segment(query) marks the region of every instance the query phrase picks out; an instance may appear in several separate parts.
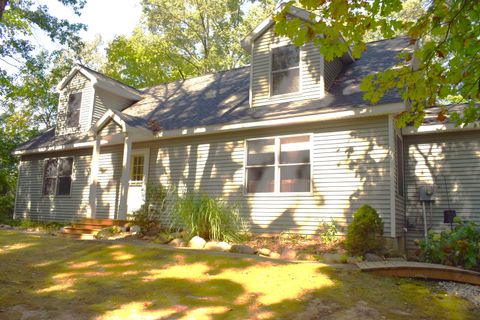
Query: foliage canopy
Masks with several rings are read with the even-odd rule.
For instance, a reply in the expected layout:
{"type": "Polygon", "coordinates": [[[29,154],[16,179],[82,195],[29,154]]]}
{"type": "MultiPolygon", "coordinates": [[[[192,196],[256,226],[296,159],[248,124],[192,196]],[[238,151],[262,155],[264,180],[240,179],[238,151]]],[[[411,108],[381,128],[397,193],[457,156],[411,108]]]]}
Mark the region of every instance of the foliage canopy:
{"type": "Polygon", "coordinates": [[[399,55],[399,59],[395,66],[384,71],[364,78],[361,85],[365,98],[375,104],[387,91],[397,89],[409,106],[409,110],[398,117],[399,127],[411,123],[419,127],[425,116],[425,109],[434,106],[442,106],[437,117],[439,121],[444,121],[449,112],[453,121],[458,125],[466,124],[478,121],[480,117],[480,109],[478,105],[480,98],[480,2],[467,0],[418,0],[417,10],[407,10],[403,16],[398,14],[404,9],[402,0],[374,0],[370,1],[358,0],[353,1],[341,0],[301,0],[289,2],[275,17],[277,33],[291,38],[296,45],[301,45],[308,41],[320,46],[320,50],[328,61],[349,51],[358,59],[366,48],[366,42],[373,32],[385,39],[400,34],[408,35],[413,50],[406,50],[399,55]],[[311,12],[311,20],[305,21],[297,18],[287,19],[289,8],[293,5],[301,6],[311,12]],[[447,106],[453,101],[460,101],[468,105],[463,113],[451,112],[447,106]],[[418,16],[404,18],[408,12],[416,12],[418,16]]]}

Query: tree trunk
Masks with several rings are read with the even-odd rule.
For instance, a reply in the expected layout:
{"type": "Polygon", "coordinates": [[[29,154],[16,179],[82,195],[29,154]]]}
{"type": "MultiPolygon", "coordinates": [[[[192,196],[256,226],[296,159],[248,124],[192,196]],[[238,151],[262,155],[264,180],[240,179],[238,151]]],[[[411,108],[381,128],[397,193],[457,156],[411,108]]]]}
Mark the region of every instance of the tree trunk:
{"type": "Polygon", "coordinates": [[[7,1],[9,0],[0,0],[0,22],[2,19],[3,13],[7,4],[7,1]]]}

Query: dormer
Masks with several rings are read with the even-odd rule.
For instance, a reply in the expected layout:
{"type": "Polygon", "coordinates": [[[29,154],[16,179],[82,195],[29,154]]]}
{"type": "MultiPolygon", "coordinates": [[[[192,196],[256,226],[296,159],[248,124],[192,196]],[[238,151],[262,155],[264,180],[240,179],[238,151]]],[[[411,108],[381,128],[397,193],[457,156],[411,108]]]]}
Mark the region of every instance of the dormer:
{"type": "Polygon", "coordinates": [[[103,115],[108,109],[121,110],[137,101],[141,99],[140,93],[135,89],[88,68],[81,65],[76,65],[64,79],[58,84],[57,89],[59,93],[59,102],[57,116],[57,121],[56,134],[60,135],[72,133],[79,133],[88,131],[103,115]]]}
{"type": "MultiPolygon", "coordinates": [[[[311,41],[302,46],[295,46],[289,38],[279,36],[274,33],[274,22],[272,18],[267,18],[252,31],[242,42],[242,47],[251,54],[250,103],[251,108],[265,105],[288,102],[300,102],[306,100],[319,99],[323,98],[335,79],[341,71],[344,65],[354,61],[351,55],[346,54],[343,58],[337,58],[332,61],[325,61],[318,48],[314,46],[311,41]]],[[[310,13],[304,10],[295,7],[291,7],[286,19],[295,17],[306,21],[310,20],[310,13]]]]}

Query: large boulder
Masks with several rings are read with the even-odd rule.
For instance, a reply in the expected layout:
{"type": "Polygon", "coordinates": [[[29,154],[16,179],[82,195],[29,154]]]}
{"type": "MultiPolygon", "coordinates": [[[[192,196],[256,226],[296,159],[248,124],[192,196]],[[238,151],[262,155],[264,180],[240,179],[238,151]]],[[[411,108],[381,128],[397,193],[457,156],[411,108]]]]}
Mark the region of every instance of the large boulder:
{"type": "Polygon", "coordinates": [[[198,236],[195,236],[189,241],[188,246],[189,247],[195,249],[202,249],[205,247],[206,241],[202,238],[198,236]]]}
{"type": "Polygon", "coordinates": [[[258,250],[258,254],[262,256],[270,256],[271,252],[271,250],[267,248],[262,248],[258,250]]]}
{"type": "Polygon", "coordinates": [[[253,248],[249,246],[245,245],[232,245],[230,251],[230,252],[234,253],[249,254],[255,254],[256,252],[257,251],[253,248]]]}
{"type": "Polygon", "coordinates": [[[185,246],[185,242],[180,238],[176,238],[174,239],[168,243],[168,245],[176,247],[183,247],[185,246]]]}
{"type": "Polygon", "coordinates": [[[280,254],[281,258],[281,259],[290,260],[295,260],[297,254],[296,250],[289,248],[283,248],[280,254]]]}
{"type": "Polygon", "coordinates": [[[221,251],[223,251],[227,252],[231,250],[232,245],[229,244],[229,243],[222,241],[220,242],[218,242],[218,244],[221,249],[221,251]]]}

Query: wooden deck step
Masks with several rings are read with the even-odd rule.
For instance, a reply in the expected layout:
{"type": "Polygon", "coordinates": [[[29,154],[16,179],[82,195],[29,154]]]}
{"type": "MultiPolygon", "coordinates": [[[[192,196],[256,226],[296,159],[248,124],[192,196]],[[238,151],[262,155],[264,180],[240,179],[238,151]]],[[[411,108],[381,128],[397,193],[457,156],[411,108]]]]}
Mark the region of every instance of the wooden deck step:
{"type": "Polygon", "coordinates": [[[473,271],[444,265],[407,261],[384,261],[380,262],[361,262],[356,265],[363,271],[385,276],[402,277],[442,280],[480,285],[480,273],[473,271]]]}
{"type": "Polygon", "coordinates": [[[93,239],[95,233],[104,228],[115,226],[124,226],[129,222],[124,220],[100,219],[89,219],[87,218],[75,223],[71,226],[65,227],[61,235],[71,238],[82,239],[93,239]]]}

